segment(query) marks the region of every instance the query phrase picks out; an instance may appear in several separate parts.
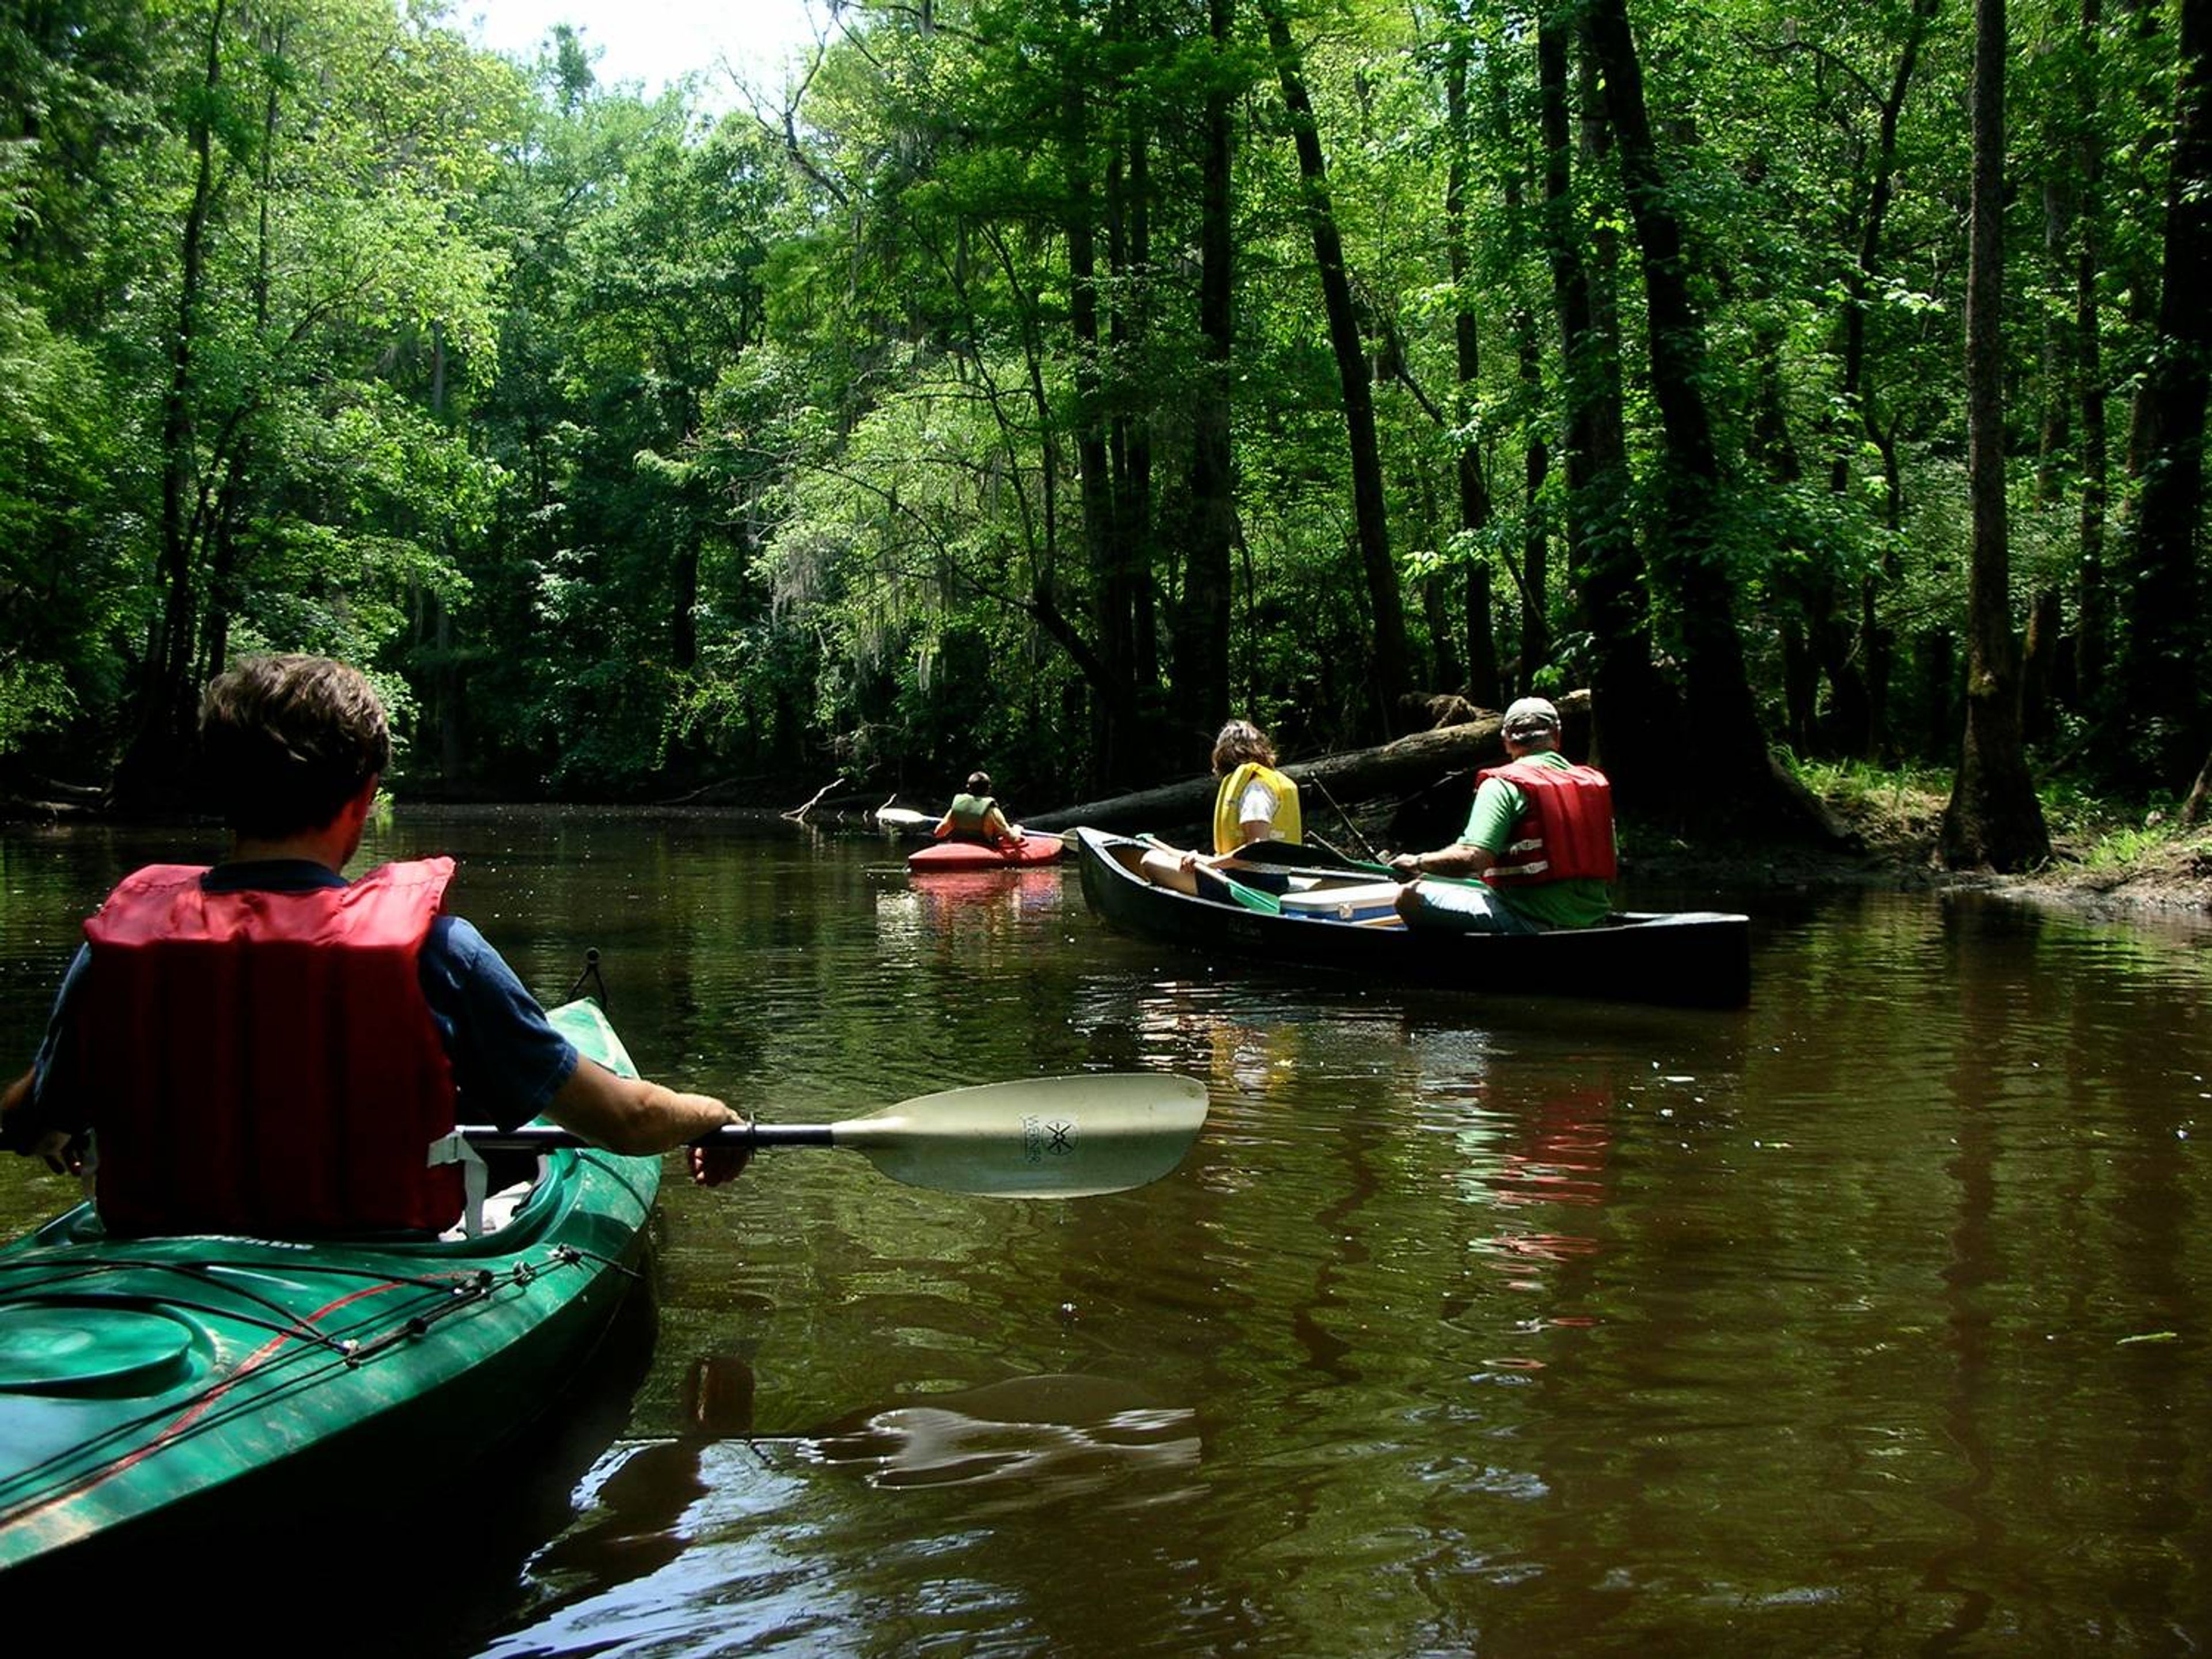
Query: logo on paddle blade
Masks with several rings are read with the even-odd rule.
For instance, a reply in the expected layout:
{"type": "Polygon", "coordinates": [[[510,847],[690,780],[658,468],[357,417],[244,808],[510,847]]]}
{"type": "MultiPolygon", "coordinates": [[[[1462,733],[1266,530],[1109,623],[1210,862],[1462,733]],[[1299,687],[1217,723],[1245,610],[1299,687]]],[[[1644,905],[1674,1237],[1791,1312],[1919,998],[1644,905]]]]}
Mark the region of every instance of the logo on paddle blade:
{"type": "Polygon", "coordinates": [[[1022,1118],[1024,1162],[1037,1164],[1047,1156],[1063,1157],[1072,1156],[1076,1150],[1073,1139],[1076,1125],[1066,1121],[1047,1121],[1033,1115],[1022,1118]]]}

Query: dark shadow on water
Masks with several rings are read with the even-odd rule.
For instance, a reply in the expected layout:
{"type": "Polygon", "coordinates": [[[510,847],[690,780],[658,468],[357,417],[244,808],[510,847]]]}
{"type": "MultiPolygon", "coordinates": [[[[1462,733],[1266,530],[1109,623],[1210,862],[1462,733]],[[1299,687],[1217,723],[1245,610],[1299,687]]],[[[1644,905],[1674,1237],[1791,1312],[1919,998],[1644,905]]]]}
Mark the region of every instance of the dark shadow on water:
{"type": "MultiPolygon", "coordinates": [[[[605,1595],[619,1586],[647,1577],[679,1559],[692,1542],[681,1524],[687,1511],[709,1491],[700,1465],[702,1448],[722,1440],[750,1437],[755,1377],[748,1363],[736,1355],[696,1357],[690,1364],[683,1388],[684,1416],[691,1431],[681,1438],[609,1449],[602,1441],[594,1457],[612,1466],[591,1492],[584,1513],[567,1509],[567,1528],[528,1559],[522,1593],[497,1612],[524,1616],[539,1628],[570,1607],[605,1595]]],[[[510,1629],[521,1621],[511,1616],[504,1621],[510,1629]]]]}

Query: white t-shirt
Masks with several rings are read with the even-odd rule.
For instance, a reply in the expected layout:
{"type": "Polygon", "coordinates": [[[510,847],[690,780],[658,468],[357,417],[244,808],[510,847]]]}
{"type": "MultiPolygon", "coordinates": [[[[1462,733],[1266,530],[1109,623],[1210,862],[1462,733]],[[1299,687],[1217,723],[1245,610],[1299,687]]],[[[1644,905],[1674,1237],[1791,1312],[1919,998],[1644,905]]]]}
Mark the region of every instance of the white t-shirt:
{"type": "Polygon", "coordinates": [[[1255,777],[1249,781],[1239,798],[1237,817],[1240,826],[1255,821],[1264,821],[1273,825],[1277,805],[1277,793],[1263,781],[1255,777]]]}

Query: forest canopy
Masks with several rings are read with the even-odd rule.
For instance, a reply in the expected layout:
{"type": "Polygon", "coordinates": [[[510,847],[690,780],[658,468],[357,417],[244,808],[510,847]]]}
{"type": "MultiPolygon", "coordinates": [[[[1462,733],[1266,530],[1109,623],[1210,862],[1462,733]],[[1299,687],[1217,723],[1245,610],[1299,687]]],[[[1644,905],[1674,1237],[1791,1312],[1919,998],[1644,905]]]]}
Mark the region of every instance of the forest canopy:
{"type": "Polygon", "coordinates": [[[174,800],[200,684],[245,650],[324,651],[368,667],[400,716],[405,791],[627,799],[829,776],[930,796],[978,765],[1037,806],[1195,773],[1224,716],[1255,718],[1297,757],[1416,727],[1440,693],[1494,709],[1519,694],[1590,687],[1599,754],[1632,806],[1780,811],[1770,755],[1957,769],[1947,853],[2017,866],[2044,845],[2031,781],[2063,775],[2140,802],[2180,799],[2212,751],[2203,477],[2212,209],[2205,0],[1566,0],[1529,7],[1431,0],[847,0],[788,79],[712,116],[693,87],[652,98],[597,78],[592,42],[563,27],[526,64],[473,48],[444,7],[392,0],[51,0],[0,10],[0,776],[108,786],[125,805],[174,800]]]}

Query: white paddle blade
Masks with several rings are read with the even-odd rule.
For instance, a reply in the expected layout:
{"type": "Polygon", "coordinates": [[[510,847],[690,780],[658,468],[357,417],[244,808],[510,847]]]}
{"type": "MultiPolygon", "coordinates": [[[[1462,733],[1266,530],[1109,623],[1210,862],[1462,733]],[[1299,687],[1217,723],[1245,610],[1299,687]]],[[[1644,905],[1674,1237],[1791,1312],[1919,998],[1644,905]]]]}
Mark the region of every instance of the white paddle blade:
{"type": "Polygon", "coordinates": [[[1013,1198],[1073,1198],[1122,1191],[1150,1182],[1176,1168],[1206,1119],[1205,1085],[1193,1079],[1158,1073],[1115,1073],[1019,1080],[949,1091],[908,1100],[880,1117],[842,1121],[833,1127],[833,1143],[866,1156],[882,1173],[909,1184],[977,1195],[1013,1198]]]}

